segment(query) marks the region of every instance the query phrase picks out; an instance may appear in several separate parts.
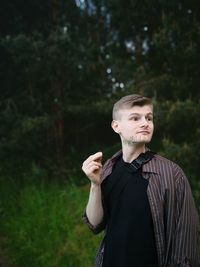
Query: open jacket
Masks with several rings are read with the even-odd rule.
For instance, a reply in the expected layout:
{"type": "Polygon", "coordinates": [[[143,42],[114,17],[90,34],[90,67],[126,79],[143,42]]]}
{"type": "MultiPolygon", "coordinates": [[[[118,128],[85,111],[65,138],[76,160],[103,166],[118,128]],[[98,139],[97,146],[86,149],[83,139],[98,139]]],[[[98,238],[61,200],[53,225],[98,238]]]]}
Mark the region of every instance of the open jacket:
{"type": "MultiPolygon", "coordinates": [[[[149,182],[147,192],[151,210],[154,228],[159,267],[200,267],[200,262],[199,257],[200,253],[197,242],[198,234],[198,228],[199,224],[197,211],[195,205],[190,186],[186,177],[181,168],[173,162],[157,154],[155,154],[151,160],[142,166],[142,174],[149,182]]],[[[104,180],[111,174],[113,166],[118,158],[123,154],[119,150],[111,159],[107,160],[103,167],[101,179],[104,180]]],[[[106,217],[104,217],[101,223],[95,226],[91,225],[85,212],[84,219],[90,229],[96,234],[105,229],[106,233],[106,217]]],[[[103,262],[104,240],[103,239],[96,256],[94,267],[101,267],[103,262]]]]}

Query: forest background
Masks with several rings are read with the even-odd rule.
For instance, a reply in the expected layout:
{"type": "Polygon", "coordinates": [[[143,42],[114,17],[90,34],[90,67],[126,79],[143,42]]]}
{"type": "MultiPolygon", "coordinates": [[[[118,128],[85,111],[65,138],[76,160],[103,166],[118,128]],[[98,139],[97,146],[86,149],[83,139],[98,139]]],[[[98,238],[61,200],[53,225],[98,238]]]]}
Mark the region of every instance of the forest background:
{"type": "Polygon", "coordinates": [[[198,0],[147,0],[140,1],[134,0],[45,0],[41,1],[19,0],[2,0],[0,11],[0,82],[1,86],[0,103],[0,258],[0,267],[87,267],[91,266],[101,236],[93,236],[84,224],[82,218],[89,191],[89,182],[80,169],[83,161],[89,154],[102,150],[105,160],[119,148],[119,139],[110,128],[112,104],[123,95],[131,93],[140,93],[153,98],[155,106],[155,133],[150,148],[178,163],[184,170],[190,182],[197,207],[200,214],[200,185],[199,170],[200,148],[200,9],[198,0]]]}

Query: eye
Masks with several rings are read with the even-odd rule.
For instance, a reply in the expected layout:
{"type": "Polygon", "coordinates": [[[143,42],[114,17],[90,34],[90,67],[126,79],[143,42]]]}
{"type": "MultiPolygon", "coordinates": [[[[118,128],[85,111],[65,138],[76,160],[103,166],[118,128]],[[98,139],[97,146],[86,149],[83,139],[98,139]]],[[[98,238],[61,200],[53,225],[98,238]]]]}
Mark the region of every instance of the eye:
{"type": "Polygon", "coordinates": [[[135,116],[131,117],[130,116],[129,120],[136,121],[140,120],[139,119],[139,117],[135,116]]]}
{"type": "Polygon", "coordinates": [[[153,121],[153,117],[152,116],[148,116],[150,117],[147,117],[148,122],[149,121],[153,121]]]}

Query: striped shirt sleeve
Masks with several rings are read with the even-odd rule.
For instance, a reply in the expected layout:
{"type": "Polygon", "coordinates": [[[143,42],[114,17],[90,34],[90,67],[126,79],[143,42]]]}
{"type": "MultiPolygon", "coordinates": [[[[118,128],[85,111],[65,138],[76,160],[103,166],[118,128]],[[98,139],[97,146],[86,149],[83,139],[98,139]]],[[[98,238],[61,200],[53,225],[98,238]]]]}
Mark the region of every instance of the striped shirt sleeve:
{"type": "Polygon", "coordinates": [[[185,175],[179,166],[176,165],[174,170],[175,184],[175,190],[176,204],[174,213],[175,221],[175,226],[174,233],[172,237],[171,256],[168,262],[169,266],[192,267],[199,267],[199,261],[198,256],[200,253],[197,242],[198,236],[198,224],[199,224],[197,211],[195,205],[190,186],[188,181],[185,175]]]}

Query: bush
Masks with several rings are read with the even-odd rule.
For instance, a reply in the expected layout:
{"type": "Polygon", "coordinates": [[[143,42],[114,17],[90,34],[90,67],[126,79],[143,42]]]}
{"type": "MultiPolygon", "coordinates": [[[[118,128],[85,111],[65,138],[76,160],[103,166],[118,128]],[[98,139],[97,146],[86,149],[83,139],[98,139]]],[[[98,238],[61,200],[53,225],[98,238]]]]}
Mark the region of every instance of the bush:
{"type": "Polygon", "coordinates": [[[9,248],[9,255],[10,263],[17,267],[63,267],[86,267],[91,266],[101,236],[93,236],[84,224],[82,220],[82,215],[87,199],[89,190],[87,186],[81,187],[74,186],[73,184],[59,185],[53,182],[52,184],[34,185],[28,185],[21,189],[20,193],[13,198],[8,192],[7,197],[1,202],[1,211],[3,214],[1,221],[1,234],[5,237],[3,246],[9,248]]]}

